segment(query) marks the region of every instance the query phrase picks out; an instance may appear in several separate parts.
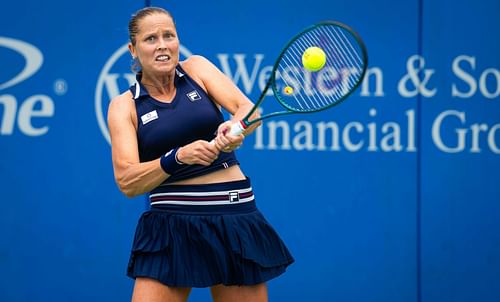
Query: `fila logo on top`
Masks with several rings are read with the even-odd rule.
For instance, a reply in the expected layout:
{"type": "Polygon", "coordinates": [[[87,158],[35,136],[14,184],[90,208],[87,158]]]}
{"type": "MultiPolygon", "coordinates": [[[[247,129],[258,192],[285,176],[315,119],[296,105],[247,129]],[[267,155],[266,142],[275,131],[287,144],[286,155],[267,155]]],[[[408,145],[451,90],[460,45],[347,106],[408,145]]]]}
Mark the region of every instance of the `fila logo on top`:
{"type": "Polygon", "coordinates": [[[201,99],[200,95],[199,94],[196,90],[194,90],[192,91],[188,93],[187,92],[187,97],[193,102],[201,99]]]}
{"type": "MultiPolygon", "coordinates": [[[[112,55],[108,58],[99,74],[96,86],[94,104],[95,102],[95,111],[98,124],[102,134],[109,144],[110,140],[109,130],[106,122],[107,118],[107,111],[110,101],[115,97],[127,90],[135,81],[135,75],[131,70],[131,56],[128,50],[128,43],[123,45],[112,53],[112,55]]],[[[193,54],[188,49],[181,45],[180,46],[180,60],[183,60],[193,54]]],[[[146,117],[147,121],[146,122],[150,121],[150,117],[146,117]]]]}

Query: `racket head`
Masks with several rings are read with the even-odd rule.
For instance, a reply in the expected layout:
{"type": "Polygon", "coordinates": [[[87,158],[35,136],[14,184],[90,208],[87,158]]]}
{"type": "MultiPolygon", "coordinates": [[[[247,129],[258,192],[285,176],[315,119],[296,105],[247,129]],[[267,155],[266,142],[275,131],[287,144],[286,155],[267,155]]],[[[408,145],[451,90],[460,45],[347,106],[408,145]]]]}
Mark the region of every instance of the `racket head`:
{"type": "Polygon", "coordinates": [[[303,113],[320,111],[339,104],[349,96],[361,83],[367,70],[368,60],[367,50],[360,36],[350,27],[340,22],[334,21],[323,21],[307,28],[290,40],[282,51],[273,67],[270,81],[273,92],[279,103],[292,113],[303,113]],[[302,59],[303,53],[310,47],[318,47],[324,52],[326,59],[324,66],[318,71],[309,71],[303,66],[302,59]]]}

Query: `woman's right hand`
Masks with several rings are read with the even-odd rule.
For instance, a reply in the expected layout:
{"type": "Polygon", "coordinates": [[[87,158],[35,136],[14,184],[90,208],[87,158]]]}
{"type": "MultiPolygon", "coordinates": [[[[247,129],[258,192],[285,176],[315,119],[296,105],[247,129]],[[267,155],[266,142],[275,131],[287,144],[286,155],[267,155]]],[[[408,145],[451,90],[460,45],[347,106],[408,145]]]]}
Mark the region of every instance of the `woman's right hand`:
{"type": "Polygon", "coordinates": [[[211,143],[204,140],[198,140],[179,148],[177,152],[177,160],[185,164],[189,164],[190,165],[195,164],[199,164],[204,166],[208,166],[215,160],[216,160],[220,152],[215,145],[211,143]]]}

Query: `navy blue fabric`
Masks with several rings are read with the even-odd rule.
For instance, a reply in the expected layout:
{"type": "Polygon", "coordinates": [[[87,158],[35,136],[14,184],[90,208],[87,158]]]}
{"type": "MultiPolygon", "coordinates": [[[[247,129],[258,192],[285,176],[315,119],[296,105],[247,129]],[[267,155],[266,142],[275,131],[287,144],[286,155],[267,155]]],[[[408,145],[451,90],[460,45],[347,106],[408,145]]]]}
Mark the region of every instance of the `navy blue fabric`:
{"type": "MultiPolygon", "coordinates": [[[[138,121],[137,135],[141,162],[150,161],[158,158],[170,150],[177,147],[181,147],[199,139],[210,141],[214,138],[219,125],[224,122],[223,114],[216,105],[199,85],[187,75],[179,64],[176,69],[176,73],[174,82],[176,87],[176,95],[170,103],[161,102],[150,96],[146,88],[141,83],[141,74],[137,74],[137,83],[131,86],[130,90],[134,97],[138,121]]],[[[239,164],[233,151],[229,153],[221,152],[218,157],[210,166],[194,165],[186,165],[177,171],[164,182],[168,183],[204,174],[239,164]]]]}
{"type": "MultiPolygon", "coordinates": [[[[175,206],[171,205],[155,207],[143,214],[138,223],[128,268],[128,277],[147,277],[155,279],[169,286],[186,287],[206,287],[218,284],[231,285],[253,285],[267,281],[283,273],[294,260],[287,248],[276,232],[256,207],[255,201],[240,204],[213,206],[175,206]]],[[[211,191],[238,189],[245,185],[250,185],[250,181],[248,180],[198,186],[194,186],[193,192],[200,192],[200,188],[211,191]]],[[[191,186],[172,186],[174,190],[189,191],[191,186]]]]}

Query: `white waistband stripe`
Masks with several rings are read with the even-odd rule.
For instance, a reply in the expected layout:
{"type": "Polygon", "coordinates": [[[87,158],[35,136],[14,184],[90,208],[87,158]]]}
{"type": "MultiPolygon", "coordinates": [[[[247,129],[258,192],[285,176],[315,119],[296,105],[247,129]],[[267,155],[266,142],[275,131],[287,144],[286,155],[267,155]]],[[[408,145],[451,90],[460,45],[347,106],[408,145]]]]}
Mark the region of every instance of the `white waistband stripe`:
{"type": "Polygon", "coordinates": [[[151,198],[163,196],[197,196],[201,197],[206,196],[211,196],[228,195],[233,192],[238,192],[236,193],[242,194],[247,193],[252,191],[252,190],[251,186],[250,188],[241,189],[237,190],[220,191],[204,192],[173,192],[159,193],[151,194],[150,197],[151,198]]]}
{"type": "Polygon", "coordinates": [[[254,200],[254,196],[251,187],[248,188],[224,191],[200,192],[176,192],[154,193],[149,196],[151,205],[167,204],[184,205],[214,205],[235,204],[249,202],[254,200]]]}

